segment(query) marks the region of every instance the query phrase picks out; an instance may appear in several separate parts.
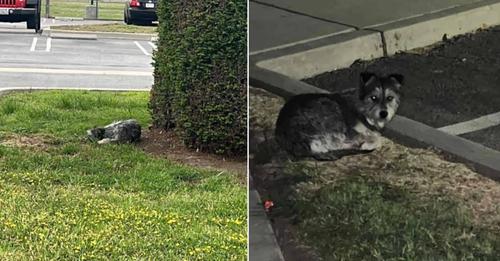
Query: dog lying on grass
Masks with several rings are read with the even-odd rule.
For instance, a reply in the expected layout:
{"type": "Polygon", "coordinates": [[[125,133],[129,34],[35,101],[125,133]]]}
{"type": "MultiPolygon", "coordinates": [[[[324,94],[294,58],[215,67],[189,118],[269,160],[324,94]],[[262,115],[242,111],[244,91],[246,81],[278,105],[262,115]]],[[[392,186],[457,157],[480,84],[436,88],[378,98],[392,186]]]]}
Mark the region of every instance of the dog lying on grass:
{"type": "Polygon", "coordinates": [[[337,93],[327,94],[303,94],[292,97],[280,111],[276,125],[275,136],[278,144],[296,159],[311,157],[317,160],[335,160],[343,156],[369,152],[381,146],[380,132],[383,128],[395,115],[400,102],[400,89],[403,84],[403,75],[393,74],[386,76],[380,76],[367,72],[360,74],[360,85],[357,95],[350,96],[337,93]]]}
{"type": "Polygon", "coordinates": [[[129,143],[136,142],[140,141],[141,133],[141,127],[137,121],[133,119],[114,122],[102,128],[98,127],[88,130],[87,131],[87,135],[90,140],[99,143],[97,144],[118,143],[129,143]]]}

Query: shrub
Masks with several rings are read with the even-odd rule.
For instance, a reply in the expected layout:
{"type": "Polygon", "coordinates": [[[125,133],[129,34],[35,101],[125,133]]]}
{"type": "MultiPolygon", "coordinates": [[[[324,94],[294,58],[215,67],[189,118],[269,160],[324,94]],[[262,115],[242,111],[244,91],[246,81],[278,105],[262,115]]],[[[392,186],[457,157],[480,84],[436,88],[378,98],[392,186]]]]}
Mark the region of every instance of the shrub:
{"type": "Polygon", "coordinates": [[[246,128],[247,118],[246,97],[247,93],[246,82],[246,44],[246,0],[160,0],[158,14],[160,23],[159,28],[158,50],[154,54],[155,80],[151,94],[150,107],[155,127],[174,129],[180,134],[186,146],[220,154],[246,154],[246,128]]]}

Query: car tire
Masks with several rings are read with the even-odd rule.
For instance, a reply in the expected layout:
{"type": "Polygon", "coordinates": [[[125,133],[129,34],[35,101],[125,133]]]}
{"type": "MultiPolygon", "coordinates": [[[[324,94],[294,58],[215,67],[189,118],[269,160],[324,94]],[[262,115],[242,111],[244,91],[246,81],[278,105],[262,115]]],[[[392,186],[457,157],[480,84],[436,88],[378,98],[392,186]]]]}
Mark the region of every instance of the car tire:
{"type": "Polygon", "coordinates": [[[133,24],[133,21],[129,16],[127,12],[124,12],[124,22],[128,25],[129,25],[133,24]]]}
{"type": "Polygon", "coordinates": [[[34,29],[37,34],[39,32],[41,28],[40,6],[39,3],[36,7],[36,11],[37,10],[35,14],[27,19],[27,28],[30,29],[34,29]]]}

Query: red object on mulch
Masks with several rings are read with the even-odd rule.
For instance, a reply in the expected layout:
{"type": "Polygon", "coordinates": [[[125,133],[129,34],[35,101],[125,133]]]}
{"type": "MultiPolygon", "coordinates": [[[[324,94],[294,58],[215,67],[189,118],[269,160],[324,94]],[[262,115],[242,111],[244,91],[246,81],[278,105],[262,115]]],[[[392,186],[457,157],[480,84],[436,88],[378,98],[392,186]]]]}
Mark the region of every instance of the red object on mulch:
{"type": "Polygon", "coordinates": [[[266,212],[270,212],[272,207],[274,206],[274,204],[272,200],[267,200],[265,201],[264,202],[264,207],[266,212]]]}

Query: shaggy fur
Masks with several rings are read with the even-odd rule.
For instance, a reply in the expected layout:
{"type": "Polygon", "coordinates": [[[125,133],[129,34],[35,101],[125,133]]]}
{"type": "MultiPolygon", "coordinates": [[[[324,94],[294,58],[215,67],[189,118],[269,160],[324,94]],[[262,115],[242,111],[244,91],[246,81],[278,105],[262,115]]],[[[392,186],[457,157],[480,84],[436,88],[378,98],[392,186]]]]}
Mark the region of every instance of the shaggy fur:
{"type": "Polygon", "coordinates": [[[295,158],[312,157],[318,160],[334,160],[346,155],[369,152],[380,147],[380,132],[383,128],[395,115],[400,102],[399,91],[403,83],[403,76],[396,74],[381,77],[372,73],[365,72],[360,75],[360,83],[357,95],[350,96],[337,93],[331,94],[305,94],[292,97],[281,110],[277,120],[275,133],[278,144],[295,158]]]}

